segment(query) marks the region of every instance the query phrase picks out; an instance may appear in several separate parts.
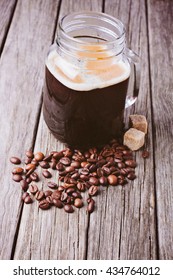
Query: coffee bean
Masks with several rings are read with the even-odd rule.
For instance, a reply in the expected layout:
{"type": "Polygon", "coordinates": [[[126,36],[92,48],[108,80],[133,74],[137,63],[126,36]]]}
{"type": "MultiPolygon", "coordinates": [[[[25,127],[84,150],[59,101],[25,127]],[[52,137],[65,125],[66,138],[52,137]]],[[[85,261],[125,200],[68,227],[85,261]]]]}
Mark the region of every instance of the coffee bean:
{"type": "Polygon", "coordinates": [[[60,152],[54,152],[53,154],[53,158],[57,160],[58,160],[63,157],[63,152],[62,151],[60,152]]]}
{"type": "Polygon", "coordinates": [[[14,157],[14,156],[10,158],[10,162],[14,164],[20,164],[21,162],[21,161],[18,157],[14,157]]]}
{"type": "Polygon", "coordinates": [[[55,197],[53,200],[53,204],[58,208],[63,208],[64,205],[63,204],[59,199],[55,199],[55,197]]]}
{"type": "Polygon", "coordinates": [[[76,187],[77,187],[78,190],[82,192],[86,191],[85,190],[85,183],[83,182],[78,182],[76,187]]]}
{"type": "Polygon", "coordinates": [[[96,163],[97,167],[101,167],[106,164],[106,160],[105,159],[101,159],[96,163]]]}
{"type": "Polygon", "coordinates": [[[35,158],[33,160],[32,158],[31,164],[34,164],[36,168],[37,165],[38,166],[39,163],[38,162],[35,158]]]}
{"type": "Polygon", "coordinates": [[[142,156],[144,159],[149,157],[149,151],[145,150],[142,152],[142,156]]]}
{"type": "Polygon", "coordinates": [[[30,171],[28,170],[32,169],[34,170],[36,167],[36,165],[32,163],[28,164],[25,166],[26,171],[30,171]]]}
{"type": "Polygon", "coordinates": [[[22,196],[22,197],[23,202],[28,195],[29,197],[29,193],[28,192],[24,192],[22,196]]]}
{"type": "Polygon", "coordinates": [[[32,168],[28,170],[26,174],[26,178],[30,177],[30,178],[32,182],[32,178],[29,176],[34,172],[35,168],[32,168]]]}
{"type": "Polygon", "coordinates": [[[89,163],[87,161],[83,161],[82,163],[81,161],[81,167],[84,168],[85,168],[85,166],[89,163]]]}
{"type": "Polygon", "coordinates": [[[41,200],[45,197],[44,192],[42,191],[37,191],[36,195],[35,196],[36,200],[40,201],[41,200]]]}
{"type": "Polygon", "coordinates": [[[45,199],[39,202],[39,208],[43,210],[46,210],[50,208],[50,203],[45,199]]]}
{"type": "Polygon", "coordinates": [[[82,198],[81,194],[78,192],[73,192],[72,195],[72,197],[77,198],[82,198]]]}
{"type": "Polygon", "coordinates": [[[33,172],[30,176],[30,177],[32,180],[33,181],[38,182],[39,181],[39,177],[37,173],[35,172],[33,172]]]}
{"type": "Polygon", "coordinates": [[[29,177],[31,176],[27,177],[26,176],[26,181],[29,185],[32,181],[33,180],[29,177]]]}
{"type": "Polygon", "coordinates": [[[73,153],[71,149],[70,148],[66,148],[63,152],[64,157],[70,157],[68,158],[72,157],[73,153]]]}
{"type": "Polygon", "coordinates": [[[122,162],[118,162],[120,163],[117,163],[118,168],[120,168],[121,169],[126,167],[126,165],[122,162]]]}
{"type": "Polygon", "coordinates": [[[71,161],[71,166],[72,166],[77,169],[79,169],[81,167],[81,163],[78,161],[73,161],[72,163],[71,161]]]}
{"type": "Polygon", "coordinates": [[[23,179],[21,175],[19,174],[14,174],[12,177],[12,178],[15,182],[19,182],[23,179]]]}
{"type": "Polygon", "coordinates": [[[52,176],[52,175],[48,170],[44,170],[42,173],[42,175],[46,178],[51,178],[52,176]]]}
{"type": "Polygon", "coordinates": [[[59,175],[62,176],[68,175],[67,174],[66,170],[62,171],[59,171],[59,175]]]}
{"type": "Polygon", "coordinates": [[[75,169],[73,166],[67,166],[69,167],[65,167],[67,168],[65,169],[67,173],[73,172],[75,169]]]}
{"type": "Polygon", "coordinates": [[[40,161],[39,164],[43,169],[48,169],[50,166],[48,162],[46,161],[40,161]]]}
{"type": "Polygon", "coordinates": [[[51,190],[48,190],[44,191],[45,198],[46,197],[51,196],[53,192],[51,190]]]}
{"type": "Polygon", "coordinates": [[[111,169],[105,166],[103,166],[102,169],[103,171],[105,176],[106,176],[110,175],[111,171],[109,170],[111,169]]]}
{"type": "Polygon", "coordinates": [[[50,194],[50,196],[46,196],[46,199],[50,205],[51,205],[55,204],[53,202],[53,200],[51,196],[50,194]]]}
{"type": "Polygon", "coordinates": [[[61,191],[59,192],[64,191],[64,187],[63,186],[59,186],[58,189],[58,191],[61,191]]]}
{"type": "Polygon", "coordinates": [[[89,170],[86,168],[82,168],[80,172],[80,174],[84,175],[88,175],[89,174],[89,170]]]}
{"type": "Polygon", "coordinates": [[[98,191],[98,186],[92,185],[89,189],[88,194],[92,196],[93,196],[97,195],[98,191]]]}
{"type": "Polygon", "coordinates": [[[43,158],[43,161],[50,162],[52,158],[53,154],[51,154],[43,158]]]}
{"type": "Polygon", "coordinates": [[[48,182],[47,186],[52,189],[54,189],[58,187],[56,183],[54,182],[48,182]]]}
{"type": "Polygon", "coordinates": [[[132,172],[128,174],[127,177],[129,180],[133,180],[137,177],[136,176],[134,172],[132,172]]]}
{"type": "Polygon", "coordinates": [[[38,188],[37,185],[33,184],[29,186],[29,190],[31,194],[36,194],[38,192],[38,188]]]}
{"type": "Polygon", "coordinates": [[[70,158],[66,157],[62,157],[60,160],[61,163],[66,166],[70,165],[71,161],[70,158]]]}
{"type": "Polygon", "coordinates": [[[23,168],[19,167],[15,167],[14,169],[13,167],[12,173],[15,174],[22,174],[23,172],[23,168]]]}
{"type": "Polygon", "coordinates": [[[94,177],[90,177],[89,179],[89,183],[93,185],[98,185],[99,184],[99,180],[98,179],[94,177]]]}
{"type": "Polygon", "coordinates": [[[103,186],[107,186],[108,185],[108,181],[107,177],[103,176],[102,175],[99,179],[100,184],[103,186]]]}
{"type": "Polygon", "coordinates": [[[74,191],[75,193],[75,188],[73,188],[71,187],[67,189],[66,192],[68,195],[73,193],[74,191]]]}
{"type": "Polygon", "coordinates": [[[56,164],[56,169],[59,171],[64,171],[64,165],[63,164],[59,162],[59,163],[56,164]]]}
{"type": "Polygon", "coordinates": [[[130,156],[132,156],[132,152],[129,150],[123,150],[122,153],[123,151],[123,155],[130,156]]]}
{"type": "Polygon", "coordinates": [[[117,177],[117,176],[111,174],[111,175],[108,176],[108,180],[109,184],[113,186],[117,185],[118,180],[117,177]]]}
{"type": "Polygon", "coordinates": [[[137,166],[136,162],[133,160],[126,160],[125,163],[127,166],[134,168],[137,166]]]}
{"type": "Polygon", "coordinates": [[[66,201],[68,197],[67,193],[65,192],[64,191],[61,195],[61,201],[66,201]]]}
{"type": "Polygon", "coordinates": [[[27,204],[31,204],[33,202],[32,198],[28,195],[24,198],[26,199],[23,199],[24,203],[27,204]]]}
{"type": "Polygon", "coordinates": [[[90,163],[96,163],[97,161],[97,159],[93,158],[89,158],[86,160],[90,163]]]}
{"type": "Polygon", "coordinates": [[[74,201],[74,205],[76,208],[80,208],[83,207],[83,203],[82,199],[78,198],[77,197],[74,201]]]}
{"type": "Polygon", "coordinates": [[[44,157],[44,154],[41,152],[37,152],[34,157],[38,162],[42,161],[44,157]]]}
{"type": "Polygon", "coordinates": [[[89,151],[86,151],[84,154],[84,155],[87,160],[88,157],[89,159],[91,155],[89,151]]]}
{"type": "Polygon", "coordinates": [[[89,168],[90,173],[91,172],[95,172],[97,169],[97,168],[96,164],[91,164],[89,168]]]}
{"type": "Polygon", "coordinates": [[[26,157],[24,161],[24,162],[26,165],[30,163],[31,163],[32,159],[27,157],[26,157]]]}
{"type": "Polygon", "coordinates": [[[67,203],[64,207],[65,212],[69,213],[73,213],[74,211],[73,207],[71,206],[73,205],[68,204],[67,203]]]}
{"type": "Polygon", "coordinates": [[[80,176],[81,175],[77,172],[76,172],[72,174],[71,177],[73,179],[77,180],[80,176]]]}
{"type": "Polygon", "coordinates": [[[28,150],[28,152],[27,150],[25,154],[27,157],[32,159],[34,156],[33,152],[30,150],[28,150]]]}
{"type": "Polygon", "coordinates": [[[50,165],[51,169],[55,170],[56,169],[56,165],[57,163],[55,159],[52,159],[50,163],[50,165]]]}
{"type": "Polygon", "coordinates": [[[88,203],[87,209],[88,213],[92,213],[94,211],[95,205],[95,201],[94,200],[90,200],[89,205],[88,203]]]}
{"type": "Polygon", "coordinates": [[[60,199],[61,197],[61,191],[57,190],[56,190],[54,191],[53,191],[52,195],[51,195],[53,199],[55,198],[56,199],[60,199]]]}
{"type": "Polygon", "coordinates": [[[29,186],[26,180],[24,180],[24,179],[20,181],[20,183],[22,190],[26,192],[27,191],[29,186]]]}
{"type": "Polygon", "coordinates": [[[98,177],[102,177],[104,174],[104,172],[100,166],[98,169],[97,167],[97,173],[98,177]]]}

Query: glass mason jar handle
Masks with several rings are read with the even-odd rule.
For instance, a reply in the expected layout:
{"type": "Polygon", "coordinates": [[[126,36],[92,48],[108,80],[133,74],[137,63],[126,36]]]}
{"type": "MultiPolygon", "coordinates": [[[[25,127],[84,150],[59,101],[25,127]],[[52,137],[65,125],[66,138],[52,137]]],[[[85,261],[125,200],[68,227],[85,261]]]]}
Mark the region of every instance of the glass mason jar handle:
{"type": "Polygon", "coordinates": [[[131,96],[128,95],[126,98],[125,108],[127,108],[134,104],[137,98],[139,93],[140,81],[140,61],[139,57],[136,53],[131,50],[127,48],[126,47],[125,54],[126,56],[129,60],[132,65],[131,65],[133,69],[132,68],[133,78],[133,95],[131,96]]]}

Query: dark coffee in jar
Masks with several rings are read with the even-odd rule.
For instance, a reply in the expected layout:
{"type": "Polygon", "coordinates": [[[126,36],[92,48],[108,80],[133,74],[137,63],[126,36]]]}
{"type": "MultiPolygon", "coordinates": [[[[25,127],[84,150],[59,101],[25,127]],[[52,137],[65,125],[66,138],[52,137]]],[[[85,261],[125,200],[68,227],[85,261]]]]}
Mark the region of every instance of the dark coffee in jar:
{"type": "Polygon", "coordinates": [[[49,128],[56,138],[66,143],[71,146],[78,147],[92,145],[101,145],[116,136],[120,136],[123,126],[123,115],[130,71],[130,65],[116,58],[103,58],[99,52],[101,48],[99,44],[90,46],[95,49],[96,61],[86,60],[85,65],[85,71],[81,71],[81,68],[76,64],[75,66],[59,56],[56,50],[51,51],[47,59],[46,68],[46,74],[44,90],[44,105],[43,110],[45,120],[49,128]]]}

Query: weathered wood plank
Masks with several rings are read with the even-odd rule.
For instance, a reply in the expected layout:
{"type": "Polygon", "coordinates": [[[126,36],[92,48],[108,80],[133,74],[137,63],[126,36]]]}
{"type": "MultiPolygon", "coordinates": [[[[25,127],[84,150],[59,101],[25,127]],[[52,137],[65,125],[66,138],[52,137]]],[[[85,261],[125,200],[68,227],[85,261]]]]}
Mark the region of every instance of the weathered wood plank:
{"type": "MultiPolygon", "coordinates": [[[[88,218],[85,207],[78,210],[76,208],[74,214],[66,214],[63,210],[53,208],[46,212],[42,211],[38,211],[38,207],[35,202],[31,207],[29,206],[24,207],[23,214],[21,220],[18,238],[14,258],[17,259],[67,259],[86,259],[86,237],[88,225],[88,218]]],[[[65,147],[54,139],[48,130],[43,120],[42,114],[41,114],[35,146],[35,151],[41,150],[42,151],[60,150],[65,147]]],[[[101,11],[102,7],[102,1],[90,1],[64,0],[61,5],[60,16],[61,17],[70,12],[84,10],[94,10],[101,11]]],[[[39,188],[46,189],[46,184],[44,179],[44,183],[39,183],[39,188]]],[[[52,180],[57,180],[56,173],[52,180]]]]}
{"type": "Polygon", "coordinates": [[[147,30],[147,21],[144,1],[111,1],[105,0],[105,12],[119,18],[125,25],[127,31],[130,47],[135,51],[141,55],[141,78],[140,93],[137,101],[135,107],[127,110],[126,116],[133,112],[146,115],[149,125],[149,131],[146,143],[146,147],[150,150],[150,159],[146,160],[142,159],[140,151],[136,153],[136,158],[138,165],[136,169],[137,175],[137,179],[124,187],[110,187],[97,198],[98,209],[90,216],[90,225],[88,235],[88,250],[87,259],[153,259],[157,258],[156,251],[155,209],[153,164],[152,157],[152,136],[150,100],[149,73],[148,67],[147,30]]]}
{"type": "Polygon", "coordinates": [[[149,33],[150,60],[151,78],[152,101],[154,136],[154,148],[155,170],[156,174],[155,178],[157,187],[156,191],[157,213],[158,237],[158,243],[159,259],[173,259],[173,187],[173,178],[172,174],[173,166],[171,157],[173,149],[173,135],[172,131],[173,125],[173,118],[172,114],[173,110],[173,81],[172,77],[173,67],[173,38],[172,34],[173,26],[173,4],[171,0],[167,1],[148,1],[149,33]]]}
{"type": "Polygon", "coordinates": [[[16,0],[1,0],[0,3],[0,10],[1,14],[0,19],[0,53],[1,53],[5,40],[9,27],[11,23],[12,18],[15,8],[16,4],[16,0]]]}
{"type": "Polygon", "coordinates": [[[1,98],[0,107],[0,117],[1,121],[0,130],[0,142],[1,168],[0,185],[1,208],[0,215],[0,259],[8,259],[11,257],[12,249],[15,239],[15,235],[19,219],[21,208],[21,189],[12,181],[10,176],[12,167],[9,161],[9,157],[15,154],[19,156],[24,155],[25,150],[31,147],[35,131],[34,130],[37,120],[37,116],[40,105],[42,87],[43,83],[44,69],[44,59],[49,45],[52,39],[54,27],[54,22],[56,17],[58,1],[44,1],[40,0],[36,1],[31,0],[25,1],[19,0],[17,4],[14,16],[3,51],[1,58],[0,75],[0,94],[1,98]]]}

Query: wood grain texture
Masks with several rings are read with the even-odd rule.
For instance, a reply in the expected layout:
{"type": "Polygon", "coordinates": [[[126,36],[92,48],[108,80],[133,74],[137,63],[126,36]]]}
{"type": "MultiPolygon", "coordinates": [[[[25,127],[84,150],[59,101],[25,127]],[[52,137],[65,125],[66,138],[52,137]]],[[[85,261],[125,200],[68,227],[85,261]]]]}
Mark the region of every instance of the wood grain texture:
{"type": "Polygon", "coordinates": [[[0,94],[1,98],[0,107],[0,116],[1,120],[0,131],[0,141],[1,169],[0,184],[1,209],[0,216],[0,259],[8,259],[11,257],[12,249],[15,239],[15,235],[20,215],[21,207],[21,191],[17,184],[12,181],[11,176],[11,172],[12,166],[9,162],[10,156],[14,155],[23,156],[26,149],[32,146],[35,132],[34,130],[36,123],[40,104],[44,73],[44,58],[46,55],[47,49],[52,39],[57,9],[58,1],[31,1],[33,0],[24,1],[20,0],[17,4],[15,12],[1,58],[0,77],[0,94]]]}
{"type": "Polygon", "coordinates": [[[172,174],[173,166],[172,162],[173,144],[173,133],[172,129],[173,125],[173,81],[172,77],[173,69],[173,37],[172,33],[173,27],[173,5],[172,1],[165,0],[167,1],[148,1],[149,33],[150,60],[152,95],[153,122],[154,132],[154,147],[155,169],[156,175],[155,177],[157,189],[156,188],[157,210],[158,236],[158,241],[159,259],[173,259],[173,187],[173,178],[172,174]]]}
{"type": "Polygon", "coordinates": [[[90,225],[88,235],[88,259],[153,259],[157,258],[156,249],[155,199],[154,179],[152,155],[153,152],[152,147],[151,107],[149,80],[148,57],[147,24],[145,5],[144,1],[111,1],[105,0],[105,12],[119,18],[125,25],[127,31],[129,46],[141,56],[141,81],[139,97],[134,107],[127,110],[126,115],[126,121],[130,113],[144,114],[147,118],[149,125],[149,132],[146,141],[146,147],[150,152],[150,159],[144,160],[141,156],[141,151],[136,152],[136,160],[138,164],[136,169],[137,179],[124,187],[110,187],[97,198],[97,205],[99,205],[97,211],[90,216],[90,225]]]}
{"type": "Polygon", "coordinates": [[[8,30],[10,26],[12,19],[16,4],[16,0],[1,0],[0,3],[0,14],[1,12],[0,21],[0,54],[1,52],[2,51],[6,36],[7,36],[8,30]]]}
{"type": "MultiPolygon", "coordinates": [[[[86,259],[87,243],[88,215],[86,213],[86,201],[85,203],[85,207],[78,209],[77,208],[73,214],[68,214],[63,211],[63,209],[57,209],[53,208],[47,212],[39,211],[37,203],[24,207],[22,215],[18,237],[15,250],[14,259],[82,259],[86,259]]],[[[47,152],[53,150],[62,150],[65,146],[57,141],[50,133],[43,120],[43,116],[41,114],[35,146],[35,151],[40,151],[47,152]]],[[[62,1],[60,12],[60,17],[72,11],[89,10],[95,9],[93,10],[101,11],[102,7],[102,1],[78,1],[62,1]]],[[[43,183],[39,183],[38,185],[40,189],[47,189],[45,179],[43,183]]],[[[56,172],[54,172],[54,176],[52,180],[58,180],[56,172]]],[[[87,194],[83,194],[84,200],[87,194]]]]}

